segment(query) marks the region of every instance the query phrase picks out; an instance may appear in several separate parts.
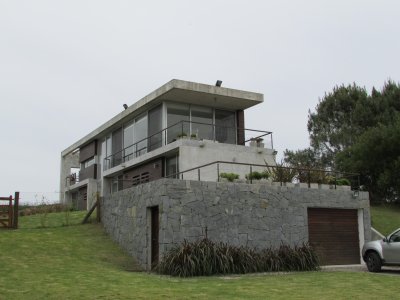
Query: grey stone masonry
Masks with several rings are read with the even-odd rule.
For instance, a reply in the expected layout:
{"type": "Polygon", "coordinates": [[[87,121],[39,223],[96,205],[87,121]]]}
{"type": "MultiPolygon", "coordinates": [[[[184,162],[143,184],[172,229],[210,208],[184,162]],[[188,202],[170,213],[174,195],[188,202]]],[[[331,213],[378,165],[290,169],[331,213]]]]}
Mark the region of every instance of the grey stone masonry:
{"type": "Polygon", "coordinates": [[[361,220],[361,243],[370,239],[370,215],[368,194],[362,191],[355,199],[351,190],[313,189],[298,187],[275,186],[267,183],[258,184],[194,181],[174,179],[161,179],[112,194],[102,199],[102,222],[107,233],[131,255],[136,259],[139,265],[145,269],[149,269],[150,243],[150,207],[159,205],[159,242],[160,256],[173,246],[185,239],[192,241],[206,236],[215,241],[220,241],[234,245],[241,245],[259,248],[272,246],[276,247],[282,243],[292,245],[308,241],[308,220],[307,207],[358,209],[361,220]]]}

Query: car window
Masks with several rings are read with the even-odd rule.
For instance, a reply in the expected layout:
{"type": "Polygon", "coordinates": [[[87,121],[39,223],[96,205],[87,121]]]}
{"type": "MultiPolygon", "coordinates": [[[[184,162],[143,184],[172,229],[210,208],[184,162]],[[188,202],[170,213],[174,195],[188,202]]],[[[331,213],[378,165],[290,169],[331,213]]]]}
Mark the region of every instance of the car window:
{"type": "Polygon", "coordinates": [[[392,234],[390,238],[390,242],[400,242],[400,231],[395,232],[397,233],[392,234]]]}

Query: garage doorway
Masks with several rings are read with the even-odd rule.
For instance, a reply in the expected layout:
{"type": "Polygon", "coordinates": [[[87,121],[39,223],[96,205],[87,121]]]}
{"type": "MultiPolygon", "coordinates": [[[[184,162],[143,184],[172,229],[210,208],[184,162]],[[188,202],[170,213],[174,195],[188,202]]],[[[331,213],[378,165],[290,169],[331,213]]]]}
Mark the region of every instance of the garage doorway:
{"type": "Polygon", "coordinates": [[[342,209],[320,208],[308,208],[308,222],[309,242],[314,248],[319,256],[321,265],[335,265],[356,264],[360,264],[360,249],[358,225],[358,215],[356,209],[342,209]]]}

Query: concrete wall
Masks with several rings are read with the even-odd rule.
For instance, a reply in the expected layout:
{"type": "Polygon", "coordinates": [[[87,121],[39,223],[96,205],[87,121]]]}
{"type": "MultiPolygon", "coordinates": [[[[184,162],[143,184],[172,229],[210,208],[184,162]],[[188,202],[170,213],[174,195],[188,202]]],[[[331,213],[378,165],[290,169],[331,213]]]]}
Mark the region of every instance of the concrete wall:
{"type": "Polygon", "coordinates": [[[225,242],[235,245],[243,245],[253,247],[279,246],[281,242],[292,245],[308,241],[308,226],[307,207],[322,207],[358,209],[361,217],[359,228],[365,240],[370,240],[370,218],[368,194],[361,192],[358,198],[353,198],[351,191],[312,189],[296,187],[291,188],[287,187],[273,186],[266,184],[254,184],[194,181],[171,179],[161,179],[129,189],[102,198],[102,222],[107,233],[131,255],[136,258],[138,262],[144,269],[148,269],[150,249],[149,207],[158,205],[160,210],[160,232],[159,239],[161,255],[175,244],[182,242],[184,238],[194,240],[204,237],[207,227],[208,237],[213,240],[225,242]]]}
{"type": "Polygon", "coordinates": [[[79,152],[74,152],[76,153],[70,153],[64,156],[61,156],[60,177],[60,202],[62,203],[66,203],[65,198],[66,184],[66,177],[70,175],[71,168],[80,168],[79,157],[79,152]]]}
{"type": "Polygon", "coordinates": [[[64,195],[64,198],[63,203],[66,204],[72,204],[72,193],[78,192],[81,188],[86,187],[87,195],[87,205],[86,209],[89,210],[94,204],[97,198],[97,193],[100,192],[99,183],[100,182],[94,179],[88,178],[73,185],[66,188],[64,195]]]}
{"type": "MultiPolygon", "coordinates": [[[[276,165],[275,158],[273,154],[274,150],[265,148],[226,144],[213,142],[214,141],[189,141],[185,144],[184,142],[179,148],[179,169],[182,171],[216,161],[224,161],[242,163],[264,165],[267,163],[269,165],[276,165]]],[[[225,172],[239,174],[240,178],[244,179],[246,174],[250,173],[250,166],[227,164],[220,164],[219,169],[220,173],[225,172]]],[[[217,181],[217,165],[215,164],[201,169],[200,172],[201,180],[212,181],[217,181]]],[[[183,179],[194,180],[198,180],[198,171],[196,170],[183,174],[183,179]]],[[[265,167],[253,167],[252,171],[261,171],[265,170],[265,167]]]]}

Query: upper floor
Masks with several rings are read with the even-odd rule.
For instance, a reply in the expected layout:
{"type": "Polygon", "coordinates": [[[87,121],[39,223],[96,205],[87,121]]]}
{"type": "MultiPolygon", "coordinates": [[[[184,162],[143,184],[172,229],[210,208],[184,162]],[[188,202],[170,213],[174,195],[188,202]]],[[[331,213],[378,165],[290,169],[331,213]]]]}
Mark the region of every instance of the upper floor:
{"type": "Polygon", "coordinates": [[[154,151],[181,139],[206,140],[216,142],[221,144],[244,145],[252,143],[266,143],[268,148],[273,149],[271,132],[258,130],[245,129],[244,110],[264,101],[262,94],[178,80],[172,80],[124,110],[119,114],[66,149],[62,153],[62,164],[61,177],[68,181],[69,185],[76,183],[79,177],[80,181],[90,178],[95,179],[101,178],[104,174],[109,175],[120,166],[139,157],[154,151]],[[71,167],[78,171],[79,176],[71,176],[71,167]],[[71,158],[71,154],[75,154],[75,159],[71,158]]]}

